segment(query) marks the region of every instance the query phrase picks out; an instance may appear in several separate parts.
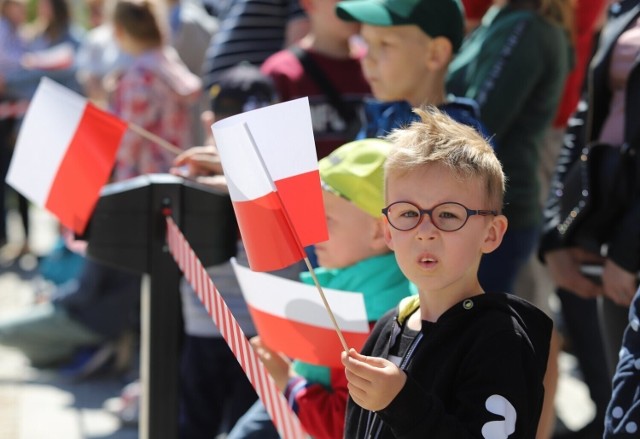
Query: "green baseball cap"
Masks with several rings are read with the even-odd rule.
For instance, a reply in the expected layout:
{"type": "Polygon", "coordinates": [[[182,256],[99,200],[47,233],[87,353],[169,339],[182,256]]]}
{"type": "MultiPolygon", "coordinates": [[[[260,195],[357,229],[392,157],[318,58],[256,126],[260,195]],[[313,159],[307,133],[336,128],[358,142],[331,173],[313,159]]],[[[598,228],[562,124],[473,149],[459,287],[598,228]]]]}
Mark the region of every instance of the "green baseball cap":
{"type": "Polygon", "coordinates": [[[443,36],[450,40],[454,53],[458,50],[462,42],[464,34],[464,17],[463,8],[458,0],[347,0],[337,3],[336,10],[337,16],[346,21],[353,21],[378,26],[416,25],[424,31],[428,36],[433,37],[443,36]]]}
{"type": "Polygon", "coordinates": [[[344,144],[335,150],[329,155],[319,161],[319,171],[323,189],[338,195],[348,200],[361,209],[376,218],[381,217],[381,210],[384,206],[384,178],[383,165],[391,149],[391,143],[381,139],[363,139],[344,144]]]}

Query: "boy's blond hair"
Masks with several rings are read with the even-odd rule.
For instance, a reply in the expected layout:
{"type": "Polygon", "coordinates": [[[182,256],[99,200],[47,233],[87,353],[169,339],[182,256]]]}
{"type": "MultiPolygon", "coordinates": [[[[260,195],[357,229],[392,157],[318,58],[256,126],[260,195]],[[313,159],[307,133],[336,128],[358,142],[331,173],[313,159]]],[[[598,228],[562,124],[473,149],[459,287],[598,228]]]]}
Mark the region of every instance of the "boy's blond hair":
{"type": "Polygon", "coordinates": [[[486,196],[491,208],[501,212],[505,188],[505,177],[500,163],[488,141],[472,127],[458,123],[435,107],[430,106],[413,110],[422,120],[413,122],[406,127],[392,131],[385,139],[394,144],[385,164],[385,191],[390,176],[399,177],[422,168],[427,164],[439,163],[449,167],[460,179],[479,178],[485,182],[486,196]]]}

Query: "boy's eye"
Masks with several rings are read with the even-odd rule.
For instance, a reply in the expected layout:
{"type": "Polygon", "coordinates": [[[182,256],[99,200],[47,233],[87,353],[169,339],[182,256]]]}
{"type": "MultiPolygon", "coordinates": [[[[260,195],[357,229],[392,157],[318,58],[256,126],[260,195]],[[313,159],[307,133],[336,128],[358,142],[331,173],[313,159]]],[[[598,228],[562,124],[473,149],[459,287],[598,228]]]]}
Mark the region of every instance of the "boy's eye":
{"type": "Polygon", "coordinates": [[[418,216],[419,216],[419,212],[418,212],[415,210],[408,210],[400,212],[399,216],[405,218],[414,218],[418,216]]]}
{"type": "Polygon", "coordinates": [[[444,219],[454,219],[458,218],[457,214],[453,212],[449,211],[441,211],[440,213],[439,211],[438,217],[444,219]]]}

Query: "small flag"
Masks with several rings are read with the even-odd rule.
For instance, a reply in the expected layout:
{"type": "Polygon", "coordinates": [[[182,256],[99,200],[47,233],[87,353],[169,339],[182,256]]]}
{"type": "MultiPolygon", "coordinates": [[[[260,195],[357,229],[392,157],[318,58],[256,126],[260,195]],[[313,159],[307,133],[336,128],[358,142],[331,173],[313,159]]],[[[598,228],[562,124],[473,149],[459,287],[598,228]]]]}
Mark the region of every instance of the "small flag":
{"type": "Polygon", "coordinates": [[[122,137],[127,128],[126,123],[100,109],[78,94],[47,78],[43,78],[30,104],[20,130],[8,172],[6,182],[35,204],[48,210],[56,216],[63,225],[79,233],[83,232],[99,197],[99,192],[109,178],[122,137]]]}
{"type": "MultiPolygon", "coordinates": [[[[341,368],[340,354],[343,350],[341,343],[335,335],[335,329],[314,286],[294,281],[266,273],[256,273],[240,265],[232,258],[232,264],[249,310],[261,340],[271,349],[307,363],[341,368]]],[[[370,332],[363,294],[330,289],[323,290],[348,345],[360,351],[370,332]]]]}
{"type": "Polygon", "coordinates": [[[221,120],[211,127],[220,155],[222,164],[251,269],[257,271],[273,271],[290,265],[305,258],[303,247],[328,239],[308,98],[301,98],[247,112],[221,120]]]}

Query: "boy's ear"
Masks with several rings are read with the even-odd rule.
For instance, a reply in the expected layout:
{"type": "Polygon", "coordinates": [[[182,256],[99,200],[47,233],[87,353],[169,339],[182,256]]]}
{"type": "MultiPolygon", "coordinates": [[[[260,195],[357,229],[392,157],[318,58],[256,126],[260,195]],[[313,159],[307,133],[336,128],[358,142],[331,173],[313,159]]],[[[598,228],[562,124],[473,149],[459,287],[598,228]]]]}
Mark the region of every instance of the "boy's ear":
{"type": "Polygon", "coordinates": [[[390,250],[394,250],[393,246],[393,242],[391,236],[390,227],[387,219],[384,215],[379,222],[379,226],[381,227],[384,241],[386,245],[390,250]]]}
{"type": "Polygon", "coordinates": [[[492,218],[491,223],[487,231],[484,242],[482,248],[482,253],[490,253],[499,247],[501,243],[508,226],[508,220],[506,216],[502,215],[497,215],[492,218]]]}
{"type": "Polygon", "coordinates": [[[380,251],[384,251],[388,250],[387,242],[385,234],[385,220],[384,215],[382,218],[376,219],[374,223],[373,234],[371,245],[376,252],[380,251]]]}
{"type": "Polygon", "coordinates": [[[453,55],[453,48],[449,39],[441,36],[432,38],[428,46],[428,52],[427,65],[431,71],[446,71],[453,55]]]}

